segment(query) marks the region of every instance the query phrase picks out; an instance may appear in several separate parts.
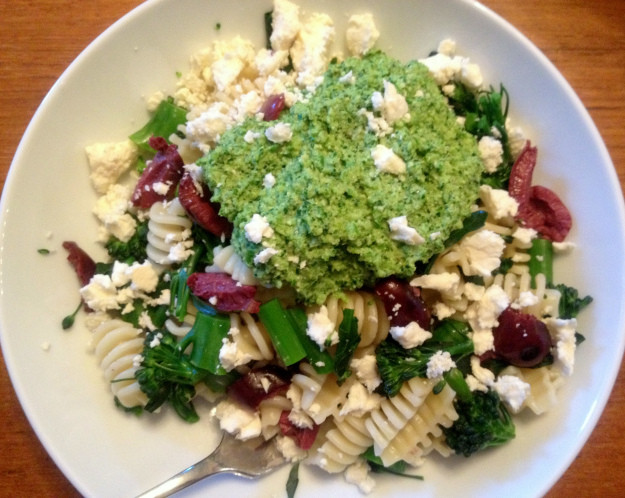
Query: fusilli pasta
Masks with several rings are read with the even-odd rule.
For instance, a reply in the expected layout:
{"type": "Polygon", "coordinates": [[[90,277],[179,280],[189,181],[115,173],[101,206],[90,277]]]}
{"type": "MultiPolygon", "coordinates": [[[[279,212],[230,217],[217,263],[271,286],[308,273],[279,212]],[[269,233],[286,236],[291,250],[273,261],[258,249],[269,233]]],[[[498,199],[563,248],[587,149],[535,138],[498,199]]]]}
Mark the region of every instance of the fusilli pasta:
{"type": "Polygon", "coordinates": [[[127,407],[144,406],[147,400],[134,377],[134,373],[137,369],[136,358],[143,350],[144,337],[142,331],[133,327],[128,323],[119,319],[112,319],[101,324],[95,329],[91,344],[94,353],[106,380],[110,385],[111,390],[122,405],[127,407]]]}

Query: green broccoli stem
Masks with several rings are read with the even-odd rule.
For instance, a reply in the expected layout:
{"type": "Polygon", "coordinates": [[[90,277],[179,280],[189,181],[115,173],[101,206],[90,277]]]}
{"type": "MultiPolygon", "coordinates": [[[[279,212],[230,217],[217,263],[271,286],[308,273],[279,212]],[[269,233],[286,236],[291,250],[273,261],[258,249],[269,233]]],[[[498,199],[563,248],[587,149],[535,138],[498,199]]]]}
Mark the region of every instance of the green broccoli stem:
{"type": "Polygon", "coordinates": [[[529,254],[530,255],[529,268],[531,279],[531,284],[534,289],[536,285],[535,280],[536,276],[540,274],[544,275],[546,279],[546,284],[548,287],[552,285],[553,279],[553,245],[550,240],[538,237],[540,238],[533,239],[529,254]]]}
{"type": "Polygon", "coordinates": [[[455,391],[457,398],[467,403],[472,397],[472,393],[461,371],[457,368],[453,368],[443,374],[443,377],[447,384],[455,391]]]}
{"type": "Polygon", "coordinates": [[[192,344],[192,349],[189,355],[189,360],[191,364],[200,369],[206,370],[215,375],[223,375],[227,373],[220,362],[219,355],[223,342],[227,335],[230,329],[230,320],[228,316],[219,314],[214,315],[198,312],[194,323],[191,329],[186,335],[178,344],[177,349],[181,352],[185,351],[188,346],[192,344]]]}

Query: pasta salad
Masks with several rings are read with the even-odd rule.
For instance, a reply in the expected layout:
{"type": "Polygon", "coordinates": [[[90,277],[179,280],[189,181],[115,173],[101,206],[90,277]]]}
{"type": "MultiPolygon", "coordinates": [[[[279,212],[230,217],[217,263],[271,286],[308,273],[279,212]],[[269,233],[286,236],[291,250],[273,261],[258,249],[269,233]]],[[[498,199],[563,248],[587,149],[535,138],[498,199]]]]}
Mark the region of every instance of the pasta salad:
{"type": "Polygon", "coordinates": [[[63,243],[81,284],[80,292],[94,354],[119,409],[154,414],[167,405],[189,424],[215,418],[221,429],[241,439],[275,439],[282,454],[297,468],[300,462],[341,474],[367,494],[375,487],[371,470],[415,476],[429,453],[467,456],[508,442],[516,436],[514,416],[522,411],[541,415],[557,402],[557,390],[573,372],[576,347],[582,340],[575,317],[593,299],[553,279],[553,257],[575,248],[566,239],[572,224],[571,214],[554,191],[532,182],[539,151],[509,119],[506,87],[487,87],[477,64],[458,54],[454,40],[442,40],[433,53],[404,64],[375,48],[380,34],[370,13],[350,16],[344,36],[346,54],[334,51],[335,31],[332,19],[322,12],[305,15],[289,0],[276,0],[266,17],[267,47],[258,49],[247,39],[218,40],[194,55],[171,96],[159,92],[148,99],[151,121],[124,141],[86,146],[92,184],[98,196],[94,211],[109,259],[97,263],[73,241],[63,243]],[[207,417],[200,417],[199,402],[208,404],[207,417]]]}

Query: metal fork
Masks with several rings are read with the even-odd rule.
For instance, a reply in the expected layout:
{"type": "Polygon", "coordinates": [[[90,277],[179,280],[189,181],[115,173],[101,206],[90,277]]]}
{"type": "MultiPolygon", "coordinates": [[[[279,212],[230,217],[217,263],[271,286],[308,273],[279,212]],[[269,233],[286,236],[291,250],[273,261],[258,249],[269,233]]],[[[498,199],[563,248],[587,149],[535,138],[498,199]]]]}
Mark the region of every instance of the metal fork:
{"type": "Polygon", "coordinates": [[[266,441],[261,438],[257,438],[244,441],[236,439],[229,433],[225,433],[218,447],[210,455],[175,475],[146,492],[141,494],[136,498],[164,498],[189,486],[209,476],[220,473],[230,473],[241,477],[252,478],[258,477],[274,470],[286,463],[285,459],[277,448],[275,442],[276,437],[266,441]]]}

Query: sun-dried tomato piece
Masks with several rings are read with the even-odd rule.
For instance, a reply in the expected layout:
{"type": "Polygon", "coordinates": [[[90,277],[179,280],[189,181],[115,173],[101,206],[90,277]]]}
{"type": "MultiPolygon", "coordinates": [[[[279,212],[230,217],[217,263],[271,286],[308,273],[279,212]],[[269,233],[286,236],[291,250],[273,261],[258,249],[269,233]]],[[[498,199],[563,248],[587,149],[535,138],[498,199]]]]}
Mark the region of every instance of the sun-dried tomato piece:
{"type": "Polygon", "coordinates": [[[311,448],[316,438],[319,428],[318,424],[313,424],[312,428],[300,427],[296,426],[289,418],[289,411],[283,409],[279,421],[279,426],[282,434],[295,440],[297,446],[304,450],[307,450],[311,448]]]}
{"type": "Polygon", "coordinates": [[[534,229],[544,237],[555,242],[562,242],[568,234],[572,225],[572,218],[569,211],[559,197],[552,190],[542,186],[532,186],[532,178],[537,159],[537,148],[532,146],[528,140],[523,150],[513,165],[509,181],[509,194],[519,203],[519,207],[516,218],[522,225],[534,229]]]}
{"type": "Polygon", "coordinates": [[[531,227],[538,231],[541,235],[548,239],[556,242],[560,242],[564,240],[570,231],[572,224],[572,218],[567,208],[556,194],[546,187],[537,185],[532,187],[529,202],[520,211],[518,215],[526,225],[531,227]]]}
{"type": "Polygon", "coordinates": [[[137,207],[144,209],[148,209],[155,203],[160,201],[173,199],[178,184],[184,171],[184,163],[179,153],[175,144],[168,144],[164,138],[160,137],[151,137],[148,144],[157,152],[155,156],[148,164],[139,179],[131,198],[132,203],[137,207]]]}
{"type": "Polygon", "coordinates": [[[82,286],[87,285],[95,273],[96,267],[95,261],[82,249],[73,241],[66,241],[61,244],[63,248],[68,251],[67,259],[74,269],[82,286]]]}
{"type": "Polygon", "coordinates": [[[202,228],[219,237],[223,235],[227,237],[232,233],[232,225],[228,219],[219,215],[219,204],[211,201],[211,193],[207,186],[196,182],[191,174],[188,171],[183,174],[179,184],[178,193],[178,197],[181,204],[189,216],[202,228]]]}
{"type": "Polygon", "coordinates": [[[529,201],[532,181],[533,172],[537,162],[537,148],[532,146],[528,140],[512,167],[509,180],[508,190],[510,194],[521,206],[529,201]]]}
{"type": "Polygon", "coordinates": [[[282,111],[285,107],[285,98],[284,94],[275,94],[268,97],[261,108],[260,112],[263,112],[263,121],[272,121],[278,119],[282,111]]]}
{"type": "Polygon", "coordinates": [[[256,287],[248,285],[243,285],[236,281],[229,275],[225,273],[203,273],[197,272],[192,274],[187,278],[187,283],[192,293],[196,296],[212,304],[219,312],[228,312],[243,311],[251,313],[256,313],[259,311],[260,303],[254,299],[256,287]]]}

